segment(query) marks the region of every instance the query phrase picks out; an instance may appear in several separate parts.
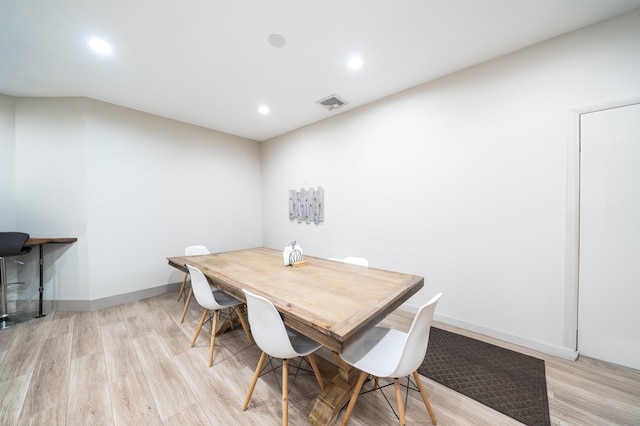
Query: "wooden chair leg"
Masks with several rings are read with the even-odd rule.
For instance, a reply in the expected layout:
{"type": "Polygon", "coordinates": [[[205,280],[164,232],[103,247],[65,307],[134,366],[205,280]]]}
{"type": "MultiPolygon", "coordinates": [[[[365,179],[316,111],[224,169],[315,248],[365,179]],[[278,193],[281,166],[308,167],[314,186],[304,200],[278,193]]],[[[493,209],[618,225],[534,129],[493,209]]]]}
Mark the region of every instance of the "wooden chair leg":
{"type": "Polygon", "coordinates": [[[187,297],[180,322],[181,323],[183,323],[192,297],[193,295],[193,290],[194,289],[190,288],[189,293],[187,297]]]}
{"type": "Polygon", "coordinates": [[[406,424],[404,405],[402,400],[402,396],[401,387],[398,378],[394,378],[395,390],[399,416],[400,426],[405,426],[406,424]]]}
{"type": "Polygon", "coordinates": [[[426,407],[432,420],[432,424],[437,425],[437,420],[435,415],[430,404],[428,397],[425,391],[420,377],[417,371],[414,371],[413,374],[414,379],[419,390],[426,407]]]}
{"type": "Polygon", "coordinates": [[[312,352],[311,354],[307,355],[308,359],[321,390],[324,390],[324,383],[318,367],[314,356],[312,352]]]}
{"type": "Polygon", "coordinates": [[[288,359],[283,359],[282,380],[282,426],[288,426],[288,386],[289,364],[288,359]]]}
{"type": "Polygon", "coordinates": [[[235,310],[238,317],[240,321],[244,331],[247,337],[249,344],[254,344],[254,342],[250,331],[250,327],[244,316],[244,314],[242,311],[241,306],[236,306],[235,310]]]}
{"type": "Polygon", "coordinates": [[[208,309],[204,309],[204,311],[199,324],[196,330],[195,334],[191,343],[191,347],[193,347],[201,330],[206,319],[206,317],[209,311],[208,309]]]}
{"type": "Polygon", "coordinates": [[[251,398],[254,389],[265,361],[266,359],[266,353],[262,351],[262,353],[257,366],[247,395],[242,409],[244,412],[247,408],[251,398]]]}
{"type": "Polygon", "coordinates": [[[228,307],[227,309],[227,313],[229,320],[230,328],[232,331],[235,327],[235,321],[233,315],[233,311],[231,307],[228,307]]]}
{"type": "Polygon", "coordinates": [[[341,424],[342,426],[346,426],[358,398],[359,393],[367,376],[367,372],[361,372],[355,386],[354,391],[351,398],[344,416],[343,420],[341,424]]]}
{"type": "Polygon", "coordinates": [[[208,364],[210,368],[212,365],[214,349],[216,333],[218,321],[220,315],[220,311],[215,311],[213,318],[212,326],[211,331],[210,350],[209,351],[209,359],[208,364]]]}
{"type": "Polygon", "coordinates": [[[181,298],[186,286],[186,283],[188,275],[189,274],[185,273],[179,293],[177,300],[178,301],[180,301],[181,298]]]}

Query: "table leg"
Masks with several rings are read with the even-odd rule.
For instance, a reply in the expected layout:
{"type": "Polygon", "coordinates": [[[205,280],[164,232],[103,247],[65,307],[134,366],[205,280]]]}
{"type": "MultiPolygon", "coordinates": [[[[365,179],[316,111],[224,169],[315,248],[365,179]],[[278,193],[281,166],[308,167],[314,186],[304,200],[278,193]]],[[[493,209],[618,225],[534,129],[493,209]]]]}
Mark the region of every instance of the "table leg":
{"type": "Polygon", "coordinates": [[[43,279],[44,281],[43,274],[43,267],[44,263],[43,256],[43,244],[39,244],[39,312],[36,318],[39,318],[45,316],[43,313],[43,279]]]}
{"type": "Polygon", "coordinates": [[[309,420],[312,425],[317,426],[333,425],[342,409],[350,399],[356,382],[359,371],[343,361],[337,353],[333,352],[333,359],[338,367],[338,372],[325,387],[325,389],[317,398],[313,408],[309,416],[309,420]]]}
{"type": "MultiPolygon", "coordinates": [[[[228,331],[231,331],[235,329],[238,325],[242,325],[241,322],[237,323],[235,322],[233,317],[229,316],[220,326],[216,333],[216,337],[228,331]]],[[[240,308],[242,313],[242,309],[246,307],[246,305],[238,305],[237,307],[236,305],[236,310],[240,308]]],[[[238,318],[240,319],[240,314],[238,314],[238,318]]]]}

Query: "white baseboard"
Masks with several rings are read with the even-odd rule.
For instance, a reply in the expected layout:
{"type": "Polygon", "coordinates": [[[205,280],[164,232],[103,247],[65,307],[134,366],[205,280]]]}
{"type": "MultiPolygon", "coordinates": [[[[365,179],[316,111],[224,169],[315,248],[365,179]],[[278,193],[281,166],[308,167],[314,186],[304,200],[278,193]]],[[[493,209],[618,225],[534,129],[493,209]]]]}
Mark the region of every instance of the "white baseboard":
{"type": "MultiPolygon", "coordinates": [[[[548,344],[507,333],[497,330],[462,321],[458,319],[434,313],[434,320],[441,323],[459,328],[521,346],[564,359],[574,361],[579,357],[579,352],[575,350],[563,347],[548,344]]],[[[402,305],[400,309],[413,313],[418,312],[416,307],[402,305]]]]}
{"type": "Polygon", "coordinates": [[[124,294],[117,295],[101,299],[93,300],[44,300],[44,314],[53,310],[58,311],[93,311],[111,307],[168,293],[178,291],[183,282],[178,282],[124,294]]]}
{"type": "MultiPolygon", "coordinates": [[[[62,311],[92,311],[106,308],[168,293],[178,291],[182,282],[174,283],[129,293],[91,301],[81,300],[68,300],[44,301],[44,308],[45,314],[53,310],[62,311]]],[[[575,361],[580,353],[572,349],[551,345],[489,328],[470,323],[436,313],[433,317],[435,321],[501,340],[564,359],[575,361]]],[[[418,309],[412,306],[402,305],[400,309],[415,314],[418,309]]]]}

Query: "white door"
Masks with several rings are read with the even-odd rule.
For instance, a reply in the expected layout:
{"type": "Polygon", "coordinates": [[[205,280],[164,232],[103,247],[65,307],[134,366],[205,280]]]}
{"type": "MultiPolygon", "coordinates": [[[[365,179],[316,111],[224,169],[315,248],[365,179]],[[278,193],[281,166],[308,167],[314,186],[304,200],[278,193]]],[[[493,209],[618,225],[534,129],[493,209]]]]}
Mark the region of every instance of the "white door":
{"type": "Polygon", "coordinates": [[[640,104],[582,114],[580,123],[581,133],[580,180],[580,244],[578,330],[578,350],[582,355],[634,368],[640,370],[640,104]]]}

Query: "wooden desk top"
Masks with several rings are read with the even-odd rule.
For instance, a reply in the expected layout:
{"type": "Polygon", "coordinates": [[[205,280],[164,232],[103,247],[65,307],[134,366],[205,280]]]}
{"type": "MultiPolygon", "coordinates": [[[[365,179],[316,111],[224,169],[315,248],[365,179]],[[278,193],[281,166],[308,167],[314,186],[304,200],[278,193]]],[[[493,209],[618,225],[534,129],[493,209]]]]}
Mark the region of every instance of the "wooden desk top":
{"type": "Polygon", "coordinates": [[[321,343],[335,352],[340,352],[423,287],[425,281],[422,277],[344,263],[305,255],[306,266],[295,268],[284,266],[281,251],[265,248],[250,249],[205,255],[168,258],[169,265],[186,272],[187,263],[200,269],[215,287],[241,300],[245,300],[242,288],[267,297],[282,314],[285,324],[321,343]]]}
{"type": "Polygon", "coordinates": [[[58,243],[72,243],[77,241],[77,238],[73,237],[67,238],[29,238],[25,244],[25,246],[29,246],[45,244],[58,243]]]}

